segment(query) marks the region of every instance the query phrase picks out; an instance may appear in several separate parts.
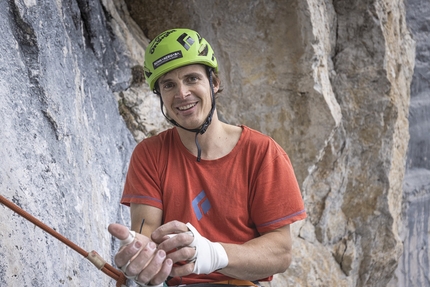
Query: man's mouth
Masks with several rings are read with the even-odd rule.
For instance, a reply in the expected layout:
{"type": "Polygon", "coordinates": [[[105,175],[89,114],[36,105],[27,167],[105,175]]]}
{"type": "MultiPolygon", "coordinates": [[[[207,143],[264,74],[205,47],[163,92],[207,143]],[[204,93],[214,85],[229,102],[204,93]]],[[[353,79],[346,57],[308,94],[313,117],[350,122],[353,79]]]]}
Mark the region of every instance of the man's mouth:
{"type": "Polygon", "coordinates": [[[184,111],[192,108],[198,103],[190,103],[190,104],[178,107],[177,109],[181,110],[179,111],[184,111]]]}

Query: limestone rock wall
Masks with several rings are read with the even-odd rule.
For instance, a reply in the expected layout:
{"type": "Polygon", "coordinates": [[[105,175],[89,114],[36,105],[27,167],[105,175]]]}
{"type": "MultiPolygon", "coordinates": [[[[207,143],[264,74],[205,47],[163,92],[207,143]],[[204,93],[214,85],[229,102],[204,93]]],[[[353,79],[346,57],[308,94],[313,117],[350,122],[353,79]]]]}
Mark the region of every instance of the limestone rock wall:
{"type": "MultiPolygon", "coordinates": [[[[56,1],[9,0],[0,2],[0,29],[3,40],[0,44],[0,72],[3,161],[0,165],[1,192],[84,247],[98,251],[109,261],[115,246],[105,229],[110,221],[128,222],[128,211],[118,205],[128,159],[135,143],[168,127],[159,110],[159,101],[143,83],[142,70],[144,49],[150,39],[165,29],[181,26],[196,29],[212,44],[220,63],[224,89],[218,103],[219,117],[233,124],[242,123],[270,135],[284,147],[293,162],[309,216],[307,220],[293,225],[294,259],[287,273],[277,275],[267,286],[384,286],[403,282],[413,256],[403,257],[402,241],[409,240],[408,249],[413,250],[413,237],[405,237],[407,204],[402,204],[406,154],[415,162],[422,160],[418,153],[412,157],[411,147],[407,154],[409,99],[415,56],[415,43],[407,27],[404,3],[400,0],[332,0],[169,1],[165,0],[80,0],[56,1]]],[[[0,286],[50,286],[114,286],[113,282],[83,259],[1,206],[0,216],[0,286]]],[[[418,87],[426,76],[424,59],[419,78],[414,78],[418,87]]],[[[412,209],[411,222],[420,212],[429,212],[425,207],[412,209]]],[[[411,128],[411,135],[418,139],[422,134],[411,128]]],[[[426,119],[424,111],[423,118],[416,118],[417,126],[426,119]]]]}
{"type": "Polygon", "coordinates": [[[218,105],[221,117],[231,123],[244,123],[272,136],[287,150],[295,167],[309,214],[308,221],[295,224],[295,260],[287,272],[276,277],[270,286],[386,286],[397,267],[403,249],[399,231],[402,224],[401,205],[406,151],[409,137],[408,128],[409,95],[414,63],[414,42],[406,25],[405,9],[402,1],[288,1],[248,1],[245,6],[241,1],[208,1],[202,2],[142,1],[126,0],[131,16],[149,39],[166,29],[179,26],[190,27],[201,32],[213,45],[221,65],[224,89],[218,105]]]}
{"type": "Polygon", "coordinates": [[[404,244],[404,251],[395,274],[390,286],[430,286],[429,272],[430,268],[430,251],[429,247],[430,233],[429,215],[430,211],[430,56],[429,52],[430,42],[430,2],[426,1],[406,0],[405,4],[407,21],[416,42],[416,56],[414,74],[411,86],[411,95],[409,119],[409,125],[410,139],[408,148],[404,186],[402,217],[403,223],[401,227],[400,236],[404,244]]]}
{"type": "MultiPolygon", "coordinates": [[[[53,1],[12,0],[0,2],[0,159],[0,194],[13,202],[87,251],[96,250],[107,262],[112,263],[112,252],[117,246],[107,231],[107,225],[112,222],[129,223],[129,210],[118,205],[129,157],[135,142],[118,111],[118,106],[113,94],[114,90],[123,90],[129,85],[131,60],[126,55],[123,43],[114,38],[101,4],[97,1],[53,1]]],[[[33,287],[60,286],[115,286],[114,281],[73,250],[0,204],[0,286],[29,286],[33,287]]]]}

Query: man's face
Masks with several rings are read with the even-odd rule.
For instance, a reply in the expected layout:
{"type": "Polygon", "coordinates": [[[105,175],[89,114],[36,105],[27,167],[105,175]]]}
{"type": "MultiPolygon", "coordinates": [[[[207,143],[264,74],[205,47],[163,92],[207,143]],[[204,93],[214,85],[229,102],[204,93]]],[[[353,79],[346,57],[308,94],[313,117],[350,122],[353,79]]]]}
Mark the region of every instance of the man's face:
{"type": "MultiPolygon", "coordinates": [[[[194,64],[175,69],[165,74],[158,79],[158,83],[162,99],[168,116],[174,120],[180,125],[186,128],[191,129],[199,128],[203,124],[211,109],[211,92],[206,70],[204,65],[194,64]]],[[[216,93],[220,87],[214,83],[214,92],[216,93]]]]}

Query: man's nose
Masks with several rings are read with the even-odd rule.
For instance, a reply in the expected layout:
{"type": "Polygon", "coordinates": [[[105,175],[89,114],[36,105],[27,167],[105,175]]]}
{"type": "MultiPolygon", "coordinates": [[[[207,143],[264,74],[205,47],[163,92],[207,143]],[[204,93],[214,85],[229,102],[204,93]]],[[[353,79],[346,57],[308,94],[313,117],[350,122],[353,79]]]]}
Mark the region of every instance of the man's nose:
{"type": "Polygon", "coordinates": [[[190,95],[190,91],[188,86],[184,84],[181,83],[177,85],[177,91],[175,97],[183,99],[190,95]]]}

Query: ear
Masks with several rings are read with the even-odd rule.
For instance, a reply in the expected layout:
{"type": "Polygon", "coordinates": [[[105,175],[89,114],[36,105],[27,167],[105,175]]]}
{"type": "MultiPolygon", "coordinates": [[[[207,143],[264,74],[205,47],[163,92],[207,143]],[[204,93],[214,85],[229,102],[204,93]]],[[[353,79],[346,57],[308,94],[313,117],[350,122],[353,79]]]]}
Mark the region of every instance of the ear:
{"type": "Polygon", "coordinates": [[[212,71],[212,82],[215,95],[218,91],[219,91],[221,82],[219,78],[215,76],[215,75],[212,71]]]}
{"type": "Polygon", "coordinates": [[[214,81],[213,85],[214,93],[216,94],[218,91],[220,87],[220,85],[219,81],[214,81]]]}

